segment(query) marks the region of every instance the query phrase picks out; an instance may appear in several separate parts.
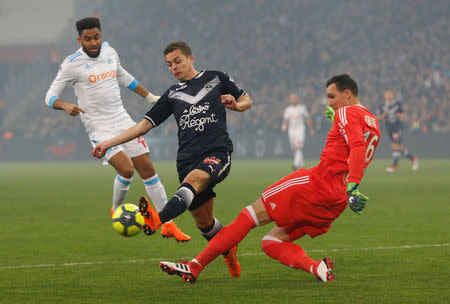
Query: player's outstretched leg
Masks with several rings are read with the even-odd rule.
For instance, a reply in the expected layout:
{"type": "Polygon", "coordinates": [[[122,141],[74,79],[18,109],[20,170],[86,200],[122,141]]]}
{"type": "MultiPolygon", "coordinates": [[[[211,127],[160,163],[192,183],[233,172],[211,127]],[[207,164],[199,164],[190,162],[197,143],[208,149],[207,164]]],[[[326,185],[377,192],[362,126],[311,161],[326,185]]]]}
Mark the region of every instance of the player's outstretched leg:
{"type": "Polygon", "coordinates": [[[180,261],[177,263],[162,261],[158,263],[162,271],[169,275],[177,275],[181,277],[185,282],[190,284],[195,282],[199,274],[203,267],[194,261],[187,262],[185,261],[180,261]]]}
{"type": "Polygon", "coordinates": [[[145,234],[150,235],[154,234],[161,225],[161,221],[160,221],[158,212],[152,207],[148,200],[145,196],[144,196],[139,199],[139,208],[140,212],[144,218],[143,230],[145,234]]]}
{"type": "MultiPolygon", "coordinates": [[[[151,200],[157,212],[161,212],[164,208],[167,202],[167,198],[165,190],[163,185],[159,179],[158,175],[157,174],[147,179],[143,179],[146,191],[151,200]]],[[[190,236],[182,232],[172,220],[162,224],[161,230],[161,234],[163,238],[170,238],[174,237],[178,242],[186,242],[192,239],[190,236]]]]}
{"type": "Polygon", "coordinates": [[[334,275],[332,271],[334,263],[331,258],[327,257],[320,261],[316,261],[310,258],[300,246],[291,242],[284,242],[270,235],[266,235],[263,239],[261,245],[264,252],[273,259],[277,259],[281,263],[289,267],[296,269],[301,269],[314,275],[316,278],[325,282],[334,280],[334,275]]]}
{"type": "Polygon", "coordinates": [[[174,222],[173,220],[170,221],[163,224],[162,223],[161,234],[163,238],[169,238],[174,237],[177,241],[178,242],[186,242],[192,239],[191,238],[191,237],[180,230],[174,222]]]}
{"type": "Polygon", "coordinates": [[[237,245],[248,233],[256,224],[247,208],[251,208],[251,206],[243,209],[237,218],[229,225],[220,230],[211,240],[206,248],[194,259],[188,263],[184,263],[187,267],[175,264],[184,264],[182,263],[160,262],[161,269],[168,274],[176,274],[182,277],[186,282],[188,277],[190,278],[189,282],[191,283],[198,278],[199,275],[203,268],[220,255],[228,251],[227,257],[235,259],[233,270],[234,271],[229,273],[234,277],[238,277],[240,274],[240,264],[238,267],[238,262],[236,257],[237,245]]]}

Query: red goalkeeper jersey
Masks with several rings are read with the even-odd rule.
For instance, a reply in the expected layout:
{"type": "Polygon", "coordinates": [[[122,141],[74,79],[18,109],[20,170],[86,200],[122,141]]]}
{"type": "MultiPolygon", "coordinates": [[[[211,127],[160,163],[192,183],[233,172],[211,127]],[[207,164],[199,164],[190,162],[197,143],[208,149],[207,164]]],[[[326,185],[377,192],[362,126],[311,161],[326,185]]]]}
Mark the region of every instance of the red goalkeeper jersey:
{"type": "Polygon", "coordinates": [[[316,187],[318,194],[331,198],[345,194],[347,182],[354,182],[359,184],[364,174],[365,168],[370,164],[380,138],[380,131],[378,121],[375,115],[359,104],[350,106],[343,107],[336,111],[334,124],[328,134],[325,147],[321,155],[320,163],[317,166],[310,169],[311,178],[316,187]]]}

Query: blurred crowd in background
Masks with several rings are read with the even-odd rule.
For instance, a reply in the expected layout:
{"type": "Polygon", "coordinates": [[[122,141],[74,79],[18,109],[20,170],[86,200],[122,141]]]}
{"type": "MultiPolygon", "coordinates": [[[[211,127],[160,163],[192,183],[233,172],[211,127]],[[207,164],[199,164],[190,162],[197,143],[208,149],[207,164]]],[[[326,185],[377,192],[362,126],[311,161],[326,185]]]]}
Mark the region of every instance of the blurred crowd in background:
{"type": "MultiPolygon", "coordinates": [[[[7,78],[3,75],[0,90],[0,129],[2,133],[26,138],[84,134],[80,121],[69,117],[62,111],[55,112],[44,105],[44,96],[63,59],[79,48],[74,22],[89,15],[101,17],[103,36],[118,52],[124,67],[141,83],[156,94],[161,94],[175,81],[167,70],[162,53],[165,46],[172,41],[185,39],[193,48],[196,69],[224,70],[243,88],[248,91],[254,102],[252,109],[244,113],[228,113],[230,133],[280,132],[283,109],[288,106],[288,93],[297,92],[310,111],[318,135],[325,132],[330,128],[323,113],[327,100],[325,94],[325,82],[331,75],[349,73],[360,85],[360,101],[375,113],[383,103],[384,89],[394,89],[397,99],[402,102],[406,113],[405,130],[419,133],[449,133],[450,127],[449,4],[444,0],[435,0],[432,4],[419,0],[391,1],[386,0],[374,1],[345,0],[313,1],[230,0],[226,1],[175,0],[157,1],[94,1],[81,0],[77,2],[76,14],[65,32],[37,62],[23,66],[23,70],[7,78]]],[[[124,89],[123,96],[125,107],[135,120],[139,121],[150,106],[142,98],[124,89]]],[[[171,136],[177,132],[174,120],[152,131],[155,136],[171,136]]],[[[76,101],[72,90],[68,90],[63,97],[70,102],[76,101]]]]}

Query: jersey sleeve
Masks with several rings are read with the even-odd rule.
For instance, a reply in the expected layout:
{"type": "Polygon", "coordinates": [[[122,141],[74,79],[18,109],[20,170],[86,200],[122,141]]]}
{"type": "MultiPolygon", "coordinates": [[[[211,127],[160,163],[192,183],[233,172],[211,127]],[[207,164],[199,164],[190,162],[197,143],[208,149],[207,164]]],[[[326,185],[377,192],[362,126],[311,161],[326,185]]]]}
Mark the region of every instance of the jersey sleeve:
{"type": "Polygon", "coordinates": [[[349,107],[343,107],[336,111],[335,122],[338,125],[339,131],[344,137],[349,147],[350,152],[348,161],[349,165],[349,173],[348,182],[353,182],[359,184],[364,174],[365,162],[365,141],[363,131],[364,121],[358,113],[357,109],[349,107]]]}
{"type": "Polygon", "coordinates": [[[168,98],[169,91],[166,91],[159,99],[155,105],[145,114],[144,119],[146,119],[151,122],[154,127],[158,126],[159,125],[163,122],[172,114],[173,114],[173,110],[169,99],[168,98]]]}
{"type": "Polygon", "coordinates": [[[303,113],[305,118],[309,118],[310,116],[310,115],[306,106],[304,104],[303,109],[303,113]]]}
{"type": "Polygon", "coordinates": [[[283,116],[283,120],[289,120],[289,111],[288,109],[290,108],[286,108],[284,111],[283,116]]]}
{"type": "Polygon", "coordinates": [[[74,83],[75,79],[71,70],[69,63],[66,59],[60,66],[57,75],[51,85],[46,94],[45,98],[45,102],[49,107],[53,108],[53,104],[55,100],[59,99],[61,93],[68,84],[74,83]]]}
{"type": "Polygon", "coordinates": [[[221,72],[217,72],[219,78],[221,83],[221,93],[222,95],[227,94],[231,94],[236,100],[247,92],[240,88],[228,74],[221,72]]]}
{"type": "Polygon", "coordinates": [[[117,52],[113,49],[113,51],[117,61],[117,78],[120,84],[126,87],[131,90],[135,90],[139,83],[125,68],[124,69],[120,62],[120,59],[117,52]]]}

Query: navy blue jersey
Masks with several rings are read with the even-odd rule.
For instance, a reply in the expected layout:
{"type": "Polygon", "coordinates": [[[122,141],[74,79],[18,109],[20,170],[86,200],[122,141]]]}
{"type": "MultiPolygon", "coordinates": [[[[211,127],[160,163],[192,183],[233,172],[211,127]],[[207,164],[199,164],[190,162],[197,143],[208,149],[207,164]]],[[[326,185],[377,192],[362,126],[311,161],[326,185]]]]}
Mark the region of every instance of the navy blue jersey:
{"type": "Polygon", "coordinates": [[[402,124],[401,119],[395,114],[399,113],[403,113],[402,105],[399,101],[395,101],[390,104],[391,105],[386,104],[382,105],[379,110],[379,114],[382,114],[386,111],[387,115],[385,119],[386,126],[388,130],[392,130],[393,131],[401,129],[402,124]]]}
{"type": "Polygon", "coordinates": [[[178,138],[179,146],[177,156],[177,160],[192,158],[206,153],[210,151],[227,151],[232,152],[233,146],[227,130],[226,119],[226,109],[221,102],[221,95],[230,94],[237,99],[246,93],[226,74],[218,71],[202,71],[194,78],[188,81],[179,83],[170,87],[161,97],[151,110],[146,113],[144,118],[150,121],[155,127],[162,123],[173,113],[178,127],[178,138]]]}

